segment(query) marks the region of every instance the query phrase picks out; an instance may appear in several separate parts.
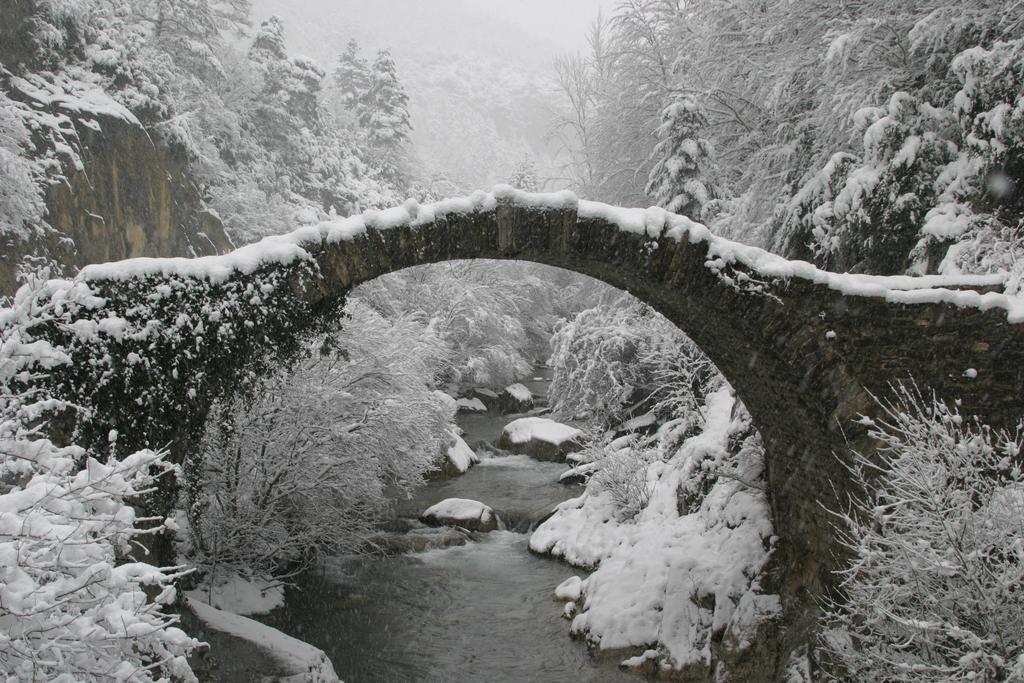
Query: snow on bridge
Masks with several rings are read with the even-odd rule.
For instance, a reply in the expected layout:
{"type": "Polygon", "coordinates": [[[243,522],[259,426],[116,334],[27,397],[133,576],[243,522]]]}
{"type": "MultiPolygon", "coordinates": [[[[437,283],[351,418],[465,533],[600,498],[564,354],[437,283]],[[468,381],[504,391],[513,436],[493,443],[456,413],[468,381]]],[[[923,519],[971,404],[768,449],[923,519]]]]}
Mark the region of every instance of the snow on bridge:
{"type": "MultiPolygon", "coordinates": [[[[624,209],[576,199],[571,193],[527,194],[501,186],[494,191],[428,205],[414,204],[308,227],[218,256],[192,259],[136,259],[86,267],[74,281],[49,283],[47,319],[26,323],[25,343],[40,337],[60,348],[71,361],[54,366],[47,381],[50,394],[92,407],[73,424],[79,444],[100,454],[109,448],[108,435],[116,429],[119,449],[171,446],[173,458],[182,460],[199,438],[210,404],[271,367],[295,358],[307,337],[336,326],[345,295],[357,284],[406,267],[455,259],[490,258],[534,261],[573,270],[629,291],[673,321],[709,355],[746,405],[765,442],[770,496],[785,575],[779,588],[792,609],[805,609],[828,581],[835,561],[830,514],[850,491],[845,463],[852,448],[868,453],[874,448],[857,416],[878,414],[874,396],[886,396],[892,382],[909,378],[997,426],[1013,424],[1024,411],[1024,299],[999,292],[1001,278],[879,277],[831,273],[712,235],[704,226],[658,209],[624,209]]],[[[13,319],[0,310],[0,326],[13,319]]]]}
{"type": "Polygon", "coordinates": [[[1005,274],[944,276],[881,276],[827,272],[805,261],[788,260],[767,250],[718,237],[703,225],[655,206],[647,209],[625,208],[579,199],[571,192],[526,193],[501,184],[490,193],[479,191],[465,198],[455,198],[422,205],[411,199],[401,206],[381,211],[367,210],[363,214],[304,227],[284,235],[267,238],[224,255],[189,258],[137,258],[85,267],[78,278],[85,281],[118,280],[156,275],[201,278],[215,284],[234,276],[248,274],[265,266],[312,259],[311,250],[366,235],[368,230],[423,227],[449,216],[495,211],[499,201],[536,210],[574,210],[579,218],[601,220],[616,226],[619,230],[657,240],[661,239],[706,244],[708,259],[705,265],[718,274],[727,266],[740,265],[761,278],[798,279],[824,285],[844,295],[880,297],[894,303],[945,303],[982,309],[997,308],[1006,310],[1009,322],[1024,322],[1024,296],[1012,296],[993,291],[980,292],[976,289],[999,287],[1005,282],[1005,274]]]}

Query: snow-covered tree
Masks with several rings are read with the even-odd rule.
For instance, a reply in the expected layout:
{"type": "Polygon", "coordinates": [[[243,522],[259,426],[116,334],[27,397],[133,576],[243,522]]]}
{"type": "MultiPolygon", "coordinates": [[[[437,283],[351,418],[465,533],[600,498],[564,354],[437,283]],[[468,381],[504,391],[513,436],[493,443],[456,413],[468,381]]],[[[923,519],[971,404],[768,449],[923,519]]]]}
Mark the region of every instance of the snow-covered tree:
{"type": "Polygon", "coordinates": [[[408,96],[399,80],[394,62],[388,50],[379,50],[371,68],[369,86],[359,106],[359,125],[377,159],[383,177],[394,186],[403,190],[408,183],[406,150],[409,144],[412,130],[408,109],[408,96]]]}
{"type": "Polygon", "coordinates": [[[527,157],[516,164],[509,179],[508,184],[518,189],[528,192],[535,192],[540,190],[537,177],[536,165],[531,158],[527,157]]]}
{"type": "Polygon", "coordinates": [[[369,304],[386,315],[424,315],[432,330],[445,342],[448,358],[438,369],[438,382],[451,383],[458,388],[481,386],[501,389],[527,374],[532,364],[525,352],[528,342],[520,310],[525,299],[514,283],[501,277],[493,264],[485,262],[457,262],[431,267],[419,267],[380,278],[360,289],[359,294],[369,304]]]}
{"type": "MultiPolygon", "coordinates": [[[[910,254],[918,240],[918,233],[928,210],[936,202],[936,181],[947,165],[956,159],[955,122],[949,111],[931,106],[906,93],[893,94],[886,107],[863,108],[856,113],[862,132],[862,158],[848,162],[841,156],[831,160],[828,166],[843,171],[844,177],[828,177],[826,186],[836,192],[808,205],[797,204],[800,210],[809,211],[809,215],[793,212],[789,220],[811,225],[811,246],[818,260],[832,269],[891,274],[904,272],[910,266],[910,254]]],[[[812,187],[822,187],[816,177],[811,182],[812,187]]]]}
{"type": "Polygon", "coordinates": [[[371,85],[371,72],[370,67],[366,60],[360,57],[360,49],[358,43],[353,39],[348,42],[345,50],[338,58],[333,75],[341,105],[351,112],[357,120],[361,114],[361,108],[365,102],[371,85]]]}
{"type": "Polygon", "coordinates": [[[566,158],[565,172],[574,190],[584,196],[596,196],[597,175],[598,169],[593,140],[596,90],[598,82],[594,67],[586,58],[580,55],[571,55],[556,59],[554,66],[558,87],[565,100],[565,104],[555,116],[551,126],[551,135],[558,143],[558,152],[566,158]]]}
{"type": "Polygon", "coordinates": [[[385,150],[398,150],[409,142],[412,129],[408,111],[408,96],[399,80],[394,62],[388,50],[379,50],[371,68],[369,87],[366,92],[360,122],[366,133],[371,144],[385,150]]]}
{"type": "Polygon", "coordinates": [[[222,569],[267,576],[297,570],[325,552],[349,552],[363,550],[389,500],[386,488],[400,493],[412,491],[435,466],[450,441],[451,404],[431,389],[435,371],[446,351],[433,329],[417,316],[386,318],[356,299],[346,307],[346,327],[337,337],[324,339],[312,358],[268,381],[257,396],[220,407],[210,419],[203,450],[190,465],[187,506],[197,562],[207,571],[222,569]]]}
{"type": "MultiPolygon", "coordinates": [[[[264,83],[264,94],[286,109],[287,113],[297,118],[300,123],[312,129],[318,125],[320,114],[318,98],[324,76],[323,70],[312,60],[302,57],[290,57],[285,44],[283,23],[275,16],[262,23],[254,36],[249,53],[250,59],[258,65],[263,75],[264,83]]],[[[283,131],[276,134],[282,135],[283,131]]]]}
{"type": "Polygon", "coordinates": [[[662,112],[662,122],[657,132],[660,141],[654,150],[657,162],[651,170],[646,190],[660,206],[698,221],[701,219],[701,210],[716,194],[710,177],[712,152],[710,144],[702,135],[706,120],[695,100],[690,97],[682,97],[670,105],[662,112]]]}
{"type": "Polygon", "coordinates": [[[217,53],[224,32],[232,31],[239,34],[249,24],[250,0],[133,0],[122,3],[128,11],[127,26],[142,30],[152,45],[173,58],[178,68],[208,77],[220,72],[220,64],[217,53]]]}
{"type": "Polygon", "coordinates": [[[873,437],[883,444],[876,458],[857,457],[850,470],[864,493],[852,500],[849,510],[837,512],[842,542],[853,559],[841,575],[841,585],[834,601],[827,605],[822,643],[833,676],[840,680],[879,681],[1015,681],[1024,679],[1024,478],[1020,458],[1024,444],[1024,421],[1011,432],[994,430],[914,388],[900,387],[895,400],[885,404],[885,419],[867,421],[873,437]]]}
{"type": "Polygon", "coordinates": [[[960,129],[961,148],[957,159],[945,168],[937,183],[940,194],[935,206],[926,215],[915,255],[925,266],[944,273],[967,272],[971,273],[1007,271],[1013,274],[1007,291],[1019,292],[1022,273],[1021,255],[1024,250],[1024,203],[1020,189],[1024,179],[1024,40],[996,43],[990,50],[979,47],[963,52],[954,59],[952,68],[961,86],[954,96],[952,108],[960,129]]]}
{"type": "Polygon", "coordinates": [[[445,342],[446,356],[437,366],[437,383],[460,390],[476,386],[501,389],[525,376],[535,362],[546,358],[552,331],[559,320],[573,315],[609,289],[597,281],[586,281],[566,271],[536,264],[479,260],[448,263],[412,268],[385,276],[361,286],[354,294],[383,315],[391,318],[404,315],[417,316],[429,322],[430,330],[445,342]]]}
{"type": "Polygon", "coordinates": [[[145,562],[142,540],[173,525],[168,520],[139,517],[132,503],[152,491],[158,477],[175,476],[176,469],[165,461],[165,454],[146,450],[115,457],[116,433],[110,434],[111,450],[107,458],[90,457],[79,446],[58,447],[44,436],[46,414],[75,407],[48,401],[34,386],[49,369],[71,361],[67,355],[45,342],[24,340],[24,327],[54,315],[45,276],[31,276],[0,317],[0,550],[0,668],[11,681],[153,681],[170,679],[196,681],[185,658],[199,643],[174,626],[178,618],[161,610],[175,599],[174,581],[184,573],[180,567],[156,567],[145,562]]]}
{"type": "Polygon", "coordinates": [[[632,297],[621,296],[583,311],[557,328],[551,340],[552,355],[549,362],[555,371],[548,394],[553,412],[565,419],[586,419],[601,427],[612,426],[638,407],[657,413],[666,418],[676,414],[697,414],[705,386],[717,373],[702,352],[676,327],[662,316],[632,297]]]}
{"type": "MultiPolygon", "coordinates": [[[[986,187],[988,172],[976,173],[985,154],[969,140],[979,139],[992,154],[1013,140],[1013,126],[1005,127],[997,145],[987,129],[978,137],[969,122],[933,127],[923,115],[928,107],[957,114],[965,102],[979,122],[1011,120],[1018,88],[1012,43],[1018,40],[1024,9],[1018,3],[933,1],[922,3],[868,1],[839,5],[821,0],[704,0],[696,4],[667,0],[631,0],[618,5],[586,55],[560,60],[555,69],[573,113],[556,113],[561,143],[568,143],[572,182],[585,194],[628,206],[645,202],[644,184],[656,164],[669,156],[654,150],[668,141],[652,136],[666,107],[686,96],[699,102],[705,121],[700,135],[713,146],[717,197],[710,202],[703,217],[713,229],[746,241],[759,241],[790,256],[815,259],[828,267],[900,272],[908,266],[933,271],[940,265],[952,230],[972,242],[964,208],[980,212],[977,224],[982,233],[992,224],[989,204],[999,204],[1001,216],[1016,211],[1006,178],[1017,184],[1020,172],[1013,163],[992,165],[995,188],[1004,188],[1002,198],[969,189],[986,187]],[[899,92],[920,108],[894,117],[910,145],[925,141],[912,164],[877,155],[864,144],[864,119],[853,115],[860,110],[887,108],[899,92]],[[822,207],[843,189],[846,155],[856,156],[861,180],[888,167],[875,193],[834,218],[822,207]],[[958,171],[942,161],[944,141],[957,144],[958,171]],[[919,253],[908,255],[918,237],[927,238],[919,253]],[[988,103],[976,111],[969,91],[988,103]],[[927,223],[935,230],[917,236],[914,228],[927,223]]],[[[1018,221],[1002,218],[999,225],[1014,230],[1018,221]]]]}

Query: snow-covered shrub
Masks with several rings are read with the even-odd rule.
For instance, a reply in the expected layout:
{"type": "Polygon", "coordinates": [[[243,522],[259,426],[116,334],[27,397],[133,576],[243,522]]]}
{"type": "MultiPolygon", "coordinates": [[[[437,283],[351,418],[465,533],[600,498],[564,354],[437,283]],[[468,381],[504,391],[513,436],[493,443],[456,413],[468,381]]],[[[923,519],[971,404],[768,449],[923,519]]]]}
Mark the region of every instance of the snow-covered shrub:
{"type": "Polygon", "coordinates": [[[618,517],[621,521],[627,521],[633,518],[648,505],[651,492],[647,483],[647,466],[656,454],[650,451],[627,448],[607,455],[598,461],[599,469],[590,481],[594,491],[606,493],[613,503],[618,517]]]}
{"type": "Polygon", "coordinates": [[[956,237],[958,241],[949,246],[938,269],[940,273],[947,274],[969,273],[973,274],[1008,273],[1005,290],[1009,294],[1019,294],[1024,280],[1024,219],[1013,226],[1007,225],[990,215],[969,215],[966,220],[966,229],[956,237]]]}
{"type": "Polygon", "coordinates": [[[413,490],[449,445],[453,405],[429,387],[439,357],[444,355],[443,345],[430,329],[412,317],[388,320],[357,300],[347,306],[347,322],[343,331],[297,368],[267,381],[256,396],[222,407],[211,415],[202,454],[189,468],[187,509],[198,561],[207,568],[221,568],[267,575],[299,568],[325,551],[353,551],[363,546],[388,499],[385,486],[404,493],[413,490]]]}
{"type": "Polygon", "coordinates": [[[174,626],[177,619],[161,610],[175,598],[174,581],[184,573],[180,567],[156,567],[139,560],[142,537],[161,532],[169,521],[139,517],[130,503],[151,492],[158,477],[175,476],[176,469],[164,461],[165,454],[146,450],[114,458],[115,433],[110,433],[111,449],[107,458],[90,457],[78,446],[59,447],[43,436],[46,424],[40,420],[50,411],[75,408],[47,399],[32,388],[47,370],[70,360],[62,351],[42,341],[27,341],[24,328],[54,315],[44,279],[31,279],[17,294],[10,308],[0,309],[0,606],[0,670],[12,681],[108,681],[195,680],[185,657],[199,643],[174,626]]]}
{"type": "Polygon", "coordinates": [[[877,458],[856,458],[849,471],[865,493],[851,501],[850,510],[838,512],[841,542],[853,558],[842,574],[838,595],[826,605],[822,643],[836,679],[867,681],[1024,681],[1024,478],[1020,459],[1024,442],[1024,421],[1012,432],[993,430],[943,402],[923,394],[916,388],[899,387],[895,399],[884,404],[885,418],[867,421],[873,437],[883,443],[877,458]]]}
{"type": "Polygon", "coordinates": [[[528,192],[537,192],[540,188],[541,183],[538,182],[536,165],[531,157],[526,156],[516,164],[508,180],[508,184],[513,187],[528,192]]]}

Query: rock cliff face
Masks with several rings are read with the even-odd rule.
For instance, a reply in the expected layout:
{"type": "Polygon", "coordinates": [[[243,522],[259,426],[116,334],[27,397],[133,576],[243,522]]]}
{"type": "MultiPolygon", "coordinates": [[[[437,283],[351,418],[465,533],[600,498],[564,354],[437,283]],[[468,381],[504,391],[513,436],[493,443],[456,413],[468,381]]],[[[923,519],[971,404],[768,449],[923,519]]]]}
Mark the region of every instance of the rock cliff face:
{"type": "Polygon", "coordinates": [[[189,175],[187,155],[154,139],[135,118],[97,91],[74,95],[61,93],[58,85],[48,91],[4,71],[0,86],[38,120],[56,123],[52,128],[34,127],[35,156],[56,161],[45,195],[48,221],[55,231],[28,239],[9,238],[0,248],[0,294],[10,294],[16,287],[15,276],[19,262],[27,253],[50,257],[69,274],[86,264],[142,256],[197,256],[224,252],[232,247],[219,219],[204,208],[198,189],[189,175]]]}
{"type": "Polygon", "coordinates": [[[100,130],[78,125],[84,169],[67,174],[67,181],[50,186],[46,198],[50,224],[76,242],[79,264],[110,261],[135,256],[191,256],[218,253],[231,246],[217,217],[204,209],[197,189],[188,174],[187,158],[152,140],[143,127],[109,115],[99,118],[100,130]]]}

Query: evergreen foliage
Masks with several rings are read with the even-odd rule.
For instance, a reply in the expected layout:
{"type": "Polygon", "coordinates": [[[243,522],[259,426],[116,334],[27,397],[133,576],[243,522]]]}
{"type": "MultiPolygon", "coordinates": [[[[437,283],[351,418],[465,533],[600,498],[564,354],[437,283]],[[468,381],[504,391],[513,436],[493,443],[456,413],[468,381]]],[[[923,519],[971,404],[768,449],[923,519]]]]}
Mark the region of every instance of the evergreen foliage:
{"type": "Polygon", "coordinates": [[[658,205],[696,220],[700,220],[702,208],[714,197],[709,168],[712,152],[709,142],[701,137],[701,130],[707,123],[693,98],[684,97],[666,107],[662,114],[662,122],[657,132],[660,141],[653,151],[659,160],[651,170],[646,190],[656,201],[658,205]]]}
{"type": "Polygon", "coordinates": [[[361,109],[366,100],[367,94],[370,88],[371,80],[370,67],[366,60],[359,56],[360,49],[356,40],[350,40],[346,46],[346,50],[338,58],[334,73],[335,84],[338,90],[341,104],[358,119],[361,114],[361,109]]]}

